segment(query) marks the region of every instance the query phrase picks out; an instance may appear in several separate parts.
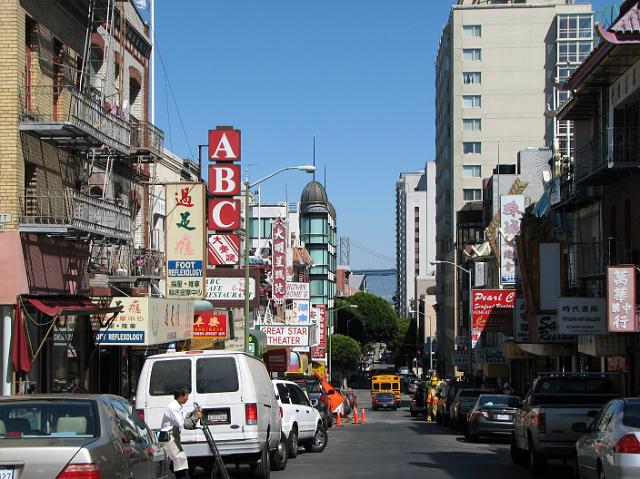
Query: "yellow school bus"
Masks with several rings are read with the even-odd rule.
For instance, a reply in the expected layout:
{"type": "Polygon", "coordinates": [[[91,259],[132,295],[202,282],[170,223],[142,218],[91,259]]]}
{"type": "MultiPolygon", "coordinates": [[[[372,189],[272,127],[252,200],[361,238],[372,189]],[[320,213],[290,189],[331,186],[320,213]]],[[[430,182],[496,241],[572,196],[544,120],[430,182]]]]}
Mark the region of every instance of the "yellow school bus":
{"type": "Polygon", "coordinates": [[[393,392],[393,393],[397,400],[400,400],[400,379],[399,375],[391,374],[387,374],[385,375],[374,375],[371,380],[371,391],[372,397],[378,392],[393,392]]]}

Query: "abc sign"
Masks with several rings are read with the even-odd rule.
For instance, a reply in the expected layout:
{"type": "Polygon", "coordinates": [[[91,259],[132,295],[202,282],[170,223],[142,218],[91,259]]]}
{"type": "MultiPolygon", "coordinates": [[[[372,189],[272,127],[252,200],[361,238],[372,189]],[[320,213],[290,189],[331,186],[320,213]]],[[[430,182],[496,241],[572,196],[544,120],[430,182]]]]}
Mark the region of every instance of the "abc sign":
{"type": "Polygon", "coordinates": [[[240,161],[240,131],[231,129],[218,129],[214,130],[209,130],[209,161],[220,161],[227,162],[240,161]]]}
{"type": "Polygon", "coordinates": [[[226,164],[213,164],[209,166],[208,185],[209,193],[216,196],[234,196],[240,194],[240,187],[241,179],[240,166],[235,164],[226,164]]]}
{"type": "Polygon", "coordinates": [[[228,199],[221,199],[217,198],[208,200],[208,227],[210,230],[229,231],[239,229],[240,225],[240,208],[241,210],[240,200],[228,199]]]}

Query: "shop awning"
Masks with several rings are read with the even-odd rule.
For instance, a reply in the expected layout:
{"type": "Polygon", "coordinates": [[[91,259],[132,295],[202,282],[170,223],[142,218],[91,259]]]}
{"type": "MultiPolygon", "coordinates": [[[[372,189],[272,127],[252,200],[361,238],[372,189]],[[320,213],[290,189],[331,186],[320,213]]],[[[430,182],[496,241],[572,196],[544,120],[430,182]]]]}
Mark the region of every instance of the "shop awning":
{"type": "Polygon", "coordinates": [[[103,307],[92,302],[89,297],[77,295],[58,295],[36,296],[23,295],[22,298],[25,304],[29,304],[44,314],[52,317],[69,315],[73,316],[82,315],[100,315],[121,312],[121,306],[107,307],[103,307]]]}

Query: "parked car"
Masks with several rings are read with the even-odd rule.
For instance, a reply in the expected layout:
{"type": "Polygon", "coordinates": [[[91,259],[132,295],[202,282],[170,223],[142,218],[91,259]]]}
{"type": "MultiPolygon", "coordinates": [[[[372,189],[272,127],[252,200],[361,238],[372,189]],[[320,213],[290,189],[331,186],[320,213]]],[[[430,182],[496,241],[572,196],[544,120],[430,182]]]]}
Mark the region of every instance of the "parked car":
{"type": "Polygon", "coordinates": [[[451,413],[450,411],[456,395],[459,389],[465,386],[468,387],[472,387],[464,382],[450,381],[444,385],[441,401],[439,401],[437,406],[436,421],[440,424],[448,425],[450,422],[451,413]]]}
{"type": "Polygon", "coordinates": [[[419,385],[424,381],[418,378],[414,378],[409,380],[408,385],[408,392],[413,395],[416,391],[419,385]]]}
{"type": "Polygon", "coordinates": [[[410,413],[412,417],[416,417],[419,415],[424,413],[426,409],[427,399],[427,383],[422,383],[417,386],[412,399],[410,406],[410,413]]]}
{"type": "Polygon", "coordinates": [[[450,419],[450,423],[454,428],[463,429],[466,424],[467,414],[480,395],[489,392],[479,388],[460,388],[457,393],[454,401],[450,409],[451,414],[450,419]]]}
{"type": "Polygon", "coordinates": [[[508,395],[481,394],[467,415],[467,426],[465,432],[465,437],[471,441],[475,441],[481,436],[503,435],[510,437],[513,432],[513,423],[515,413],[520,405],[520,398],[508,395]]]}
{"type": "Polygon", "coordinates": [[[273,380],[274,389],[278,397],[278,401],[282,418],[282,431],[287,440],[289,458],[297,458],[298,450],[300,443],[308,452],[322,452],[327,445],[328,436],[320,415],[299,385],[291,381],[281,380],[273,380]]]}
{"type": "Polygon", "coordinates": [[[9,396],[0,398],[0,477],[27,479],[91,477],[162,478],[174,478],[169,468],[170,461],[149,428],[136,413],[128,401],[118,396],[78,394],[52,394],[48,395],[9,396]]]}
{"type": "Polygon", "coordinates": [[[333,416],[330,409],[328,395],[324,390],[320,381],[315,376],[288,376],[285,378],[294,382],[300,386],[306,391],[308,396],[311,400],[315,399],[317,403],[315,407],[319,412],[323,420],[323,423],[327,429],[332,427],[333,423],[333,416]]]}
{"type": "MultiPolygon", "coordinates": [[[[247,464],[251,466],[255,475],[265,479],[270,476],[271,460],[277,453],[278,446],[281,442],[281,419],[275,392],[264,363],[249,354],[226,350],[209,350],[168,353],[149,356],[143,365],[138,384],[135,404],[136,408],[152,429],[159,429],[165,408],[173,399],[173,393],[177,385],[184,385],[192,390],[185,408],[191,410],[196,402],[200,405],[224,462],[228,464],[247,464]]],[[[185,431],[181,434],[182,445],[192,467],[199,465],[211,468],[213,457],[201,430],[185,431]]]]}
{"type": "Polygon", "coordinates": [[[514,420],[514,433],[512,437],[511,450],[512,461],[518,465],[528,464],[536,475],[545,471],[547,459],[571,459],[575,454],[575,444],[582,434],[571,429],[574,422],[587,422],[596,415],[602,406],[609,401],[620,397],[621,385],[616,385],[614,380],[616,375],[596,373],[542,373],[535,379],[532,387],[525,399],[522,407],[516,413],[514,420]]]}
{"type": "Polygon", "coordinates": [[[374,411],[380,409],[388,409],[397,410],[398,406],[398,402],[393,393],[389,392],[377,392],[374,396],[372,402],[372,408],[374,411]]]}
{"type": "Polygon", "coordinates": [[[640,398],[615,399],[606,404],[589,426],[584,422],[577,422],[572,425],[572,429],[576,432],[585,434],[576,442],[576,459],[577,477],[582,479],[623,478],[635,478],[640,477],[640,398]]]}

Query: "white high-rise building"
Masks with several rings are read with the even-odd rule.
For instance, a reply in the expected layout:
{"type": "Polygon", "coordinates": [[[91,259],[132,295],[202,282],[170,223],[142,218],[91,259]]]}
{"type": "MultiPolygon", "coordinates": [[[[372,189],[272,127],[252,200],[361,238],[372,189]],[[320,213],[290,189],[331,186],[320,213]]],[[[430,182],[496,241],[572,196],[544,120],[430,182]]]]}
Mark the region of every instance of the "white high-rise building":
{"type": "MultiPolygon", "coordinates": [[[[556,122],[551,113],[566,99],[566,94],[557,88],[590,52],[593,44],[593,22],[590,3],[575,4],[573,0],[459,0],[452,8],[447,24],[443,28],[436,61],[436,237],[437,259],[458,264],[461,245],[456,245],[456,213],[468,202],[482,200],[482,181],[491,175],[498,164],[515,165],[518,151],[530,147],[551,146],[555,144],[561,157],[573,155],[571,122],[556,122]]],[[[454,372],[451,355],[459,331],[467,331],[467,305],[459,306],[459,300],[468,301],[466,294],[458,298],[458,280],[466,285],[467,278],[452,265],[440,264],[437,269],[438,328],[441,372],[451,376],[454,372]]]]}

